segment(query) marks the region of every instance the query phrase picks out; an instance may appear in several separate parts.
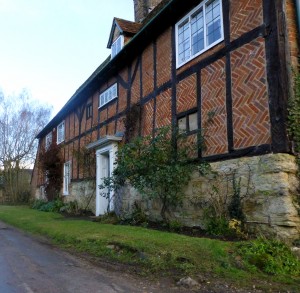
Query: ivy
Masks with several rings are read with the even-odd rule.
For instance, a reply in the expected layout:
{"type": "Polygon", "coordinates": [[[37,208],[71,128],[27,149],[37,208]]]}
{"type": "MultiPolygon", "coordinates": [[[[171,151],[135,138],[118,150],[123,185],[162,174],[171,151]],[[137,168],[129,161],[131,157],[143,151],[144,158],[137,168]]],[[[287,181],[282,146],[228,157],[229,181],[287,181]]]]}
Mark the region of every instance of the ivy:
{"type": "Polygon", "coordinates": [[[291,96],[289,100],[288,111],[288,129],[290,137],[294,144],[294,150],[296,153],[300,153],[300,74],[295,74],[293,95],[291,96]]]}

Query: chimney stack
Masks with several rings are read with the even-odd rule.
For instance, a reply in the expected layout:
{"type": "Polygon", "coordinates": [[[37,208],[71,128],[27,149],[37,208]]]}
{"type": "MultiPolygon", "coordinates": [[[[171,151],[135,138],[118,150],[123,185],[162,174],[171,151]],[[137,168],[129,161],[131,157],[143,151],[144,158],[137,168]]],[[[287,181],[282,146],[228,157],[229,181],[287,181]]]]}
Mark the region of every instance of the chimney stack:
{"type": "Polygon", "coordinates": [[[135,22],[142,22],[143,20],[162,0],[133,0],[134,2],[134,8],[135,18],[135,22]]]}

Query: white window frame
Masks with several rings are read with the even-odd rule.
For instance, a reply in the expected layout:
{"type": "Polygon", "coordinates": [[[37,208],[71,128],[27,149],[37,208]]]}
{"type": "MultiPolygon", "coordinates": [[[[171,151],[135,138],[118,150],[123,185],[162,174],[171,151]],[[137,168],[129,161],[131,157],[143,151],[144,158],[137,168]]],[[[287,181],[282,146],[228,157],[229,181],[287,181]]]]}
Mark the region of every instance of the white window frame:
{"type": "Polygon", "coordinates": [[[209,45],[207,45],[207,40],[206,18],[205,20],[206,15],[205,13],[207,4],[208,2],[212,2],[215,0],[206,0],[204,1],[203,1],[196,7],[186,15],[177,23],[175,27],[176,33],[176,68],[178,68],[182,66],[191,60],[208,50],[224,40],[224,33],[223,14],[222,1],[220,0],[216,0],[219,1],[220,9],[221,37],[209,45]],[[204,48],[200,51],[193,55],[192,53],[191,20],[192,16],[200,9],[202,9],[203,13],[203,17],[204,41],[204,48]],[[190,37],[189,35],[190,41],[189,39],[190,45],[189,49],[190,51],[190,57],[185,60],[180,62],[179,57],[179,44],[178,31],[179,29],[186,21],[189,25],[189,31],[190,37]]]}
{"type": "Polygon", "coordinates": [[[103,107],[105,105],[114,99],[118,97],[118,87],[117,83],[115,83],[99,95],[99,108],[103,107]]]}
{"type": "Polygon", "coordinates": [[[52,132],[51,132],[49,133],[48,133],[45,139],[45,149],[48,150],[52,143],[52,132]]]}
{"type": "Polygon", "coordinates": [[[65,121],[62,121],[57,127],[57,144],[59,144],[65,140],[65,121]]]}
{"type": "Polygon", "coordinates": [[[71,181],[71,161],[67,161],[69,162],[65,162],[63,168],[63,195],[69,195],[69,185],[71,181]]]}
{"type": "Polygon", "coordinates": [[[122,35],[120,35],[113,43],[111,46],[111,58],[114,58],[122,49],[124,45],[124,36],[122,35]]]}

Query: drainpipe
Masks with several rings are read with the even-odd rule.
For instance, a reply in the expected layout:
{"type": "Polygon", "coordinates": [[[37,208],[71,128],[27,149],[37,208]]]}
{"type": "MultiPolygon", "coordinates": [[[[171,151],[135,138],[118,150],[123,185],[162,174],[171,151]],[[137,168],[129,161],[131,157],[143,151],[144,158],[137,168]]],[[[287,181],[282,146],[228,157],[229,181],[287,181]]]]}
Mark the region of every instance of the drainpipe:
{"type": "Polygon", "coordinates": [[[299,40],[297,41],[300,41],[300,0],[295,0],[296,8],[297,22],[298,32],[298,36],[299,40]]]}

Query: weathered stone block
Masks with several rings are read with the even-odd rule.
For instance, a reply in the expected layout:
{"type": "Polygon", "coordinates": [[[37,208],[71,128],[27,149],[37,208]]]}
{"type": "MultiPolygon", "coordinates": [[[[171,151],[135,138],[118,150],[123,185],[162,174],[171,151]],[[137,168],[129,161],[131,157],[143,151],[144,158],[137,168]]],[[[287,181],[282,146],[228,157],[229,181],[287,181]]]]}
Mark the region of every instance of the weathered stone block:
{"type": "MultiPolygon", "coordinates": [[[[172,211],[170,216],[180,220],[184,224],[190,226],[199,226],[205,229],[205,211],[212,200],[222,208],[227,208],[235,188],[239,188],[243,211],[246,217],[246,223],[249,229],[254,232],[282,239],[287,242],[291,242],[295,239],[300,238],[300,224],[299,207],[297,203],[299,180],[297,176],[297,171],[298,167],[294,156],[286,154],[269,154],[255,157],[247,157],[211,163],[211,172],[205,176],[194,173],[190,182],[184,191],[186,196],[182,206],[172,211]]],[[[151,201],[143,199],[134,189],[127,186],[124,190],[123,204],[124,210],[130,211],[134,201],[138,201],[151,219],[160,219],[160,205],[159,201],[151,201]]]]}

